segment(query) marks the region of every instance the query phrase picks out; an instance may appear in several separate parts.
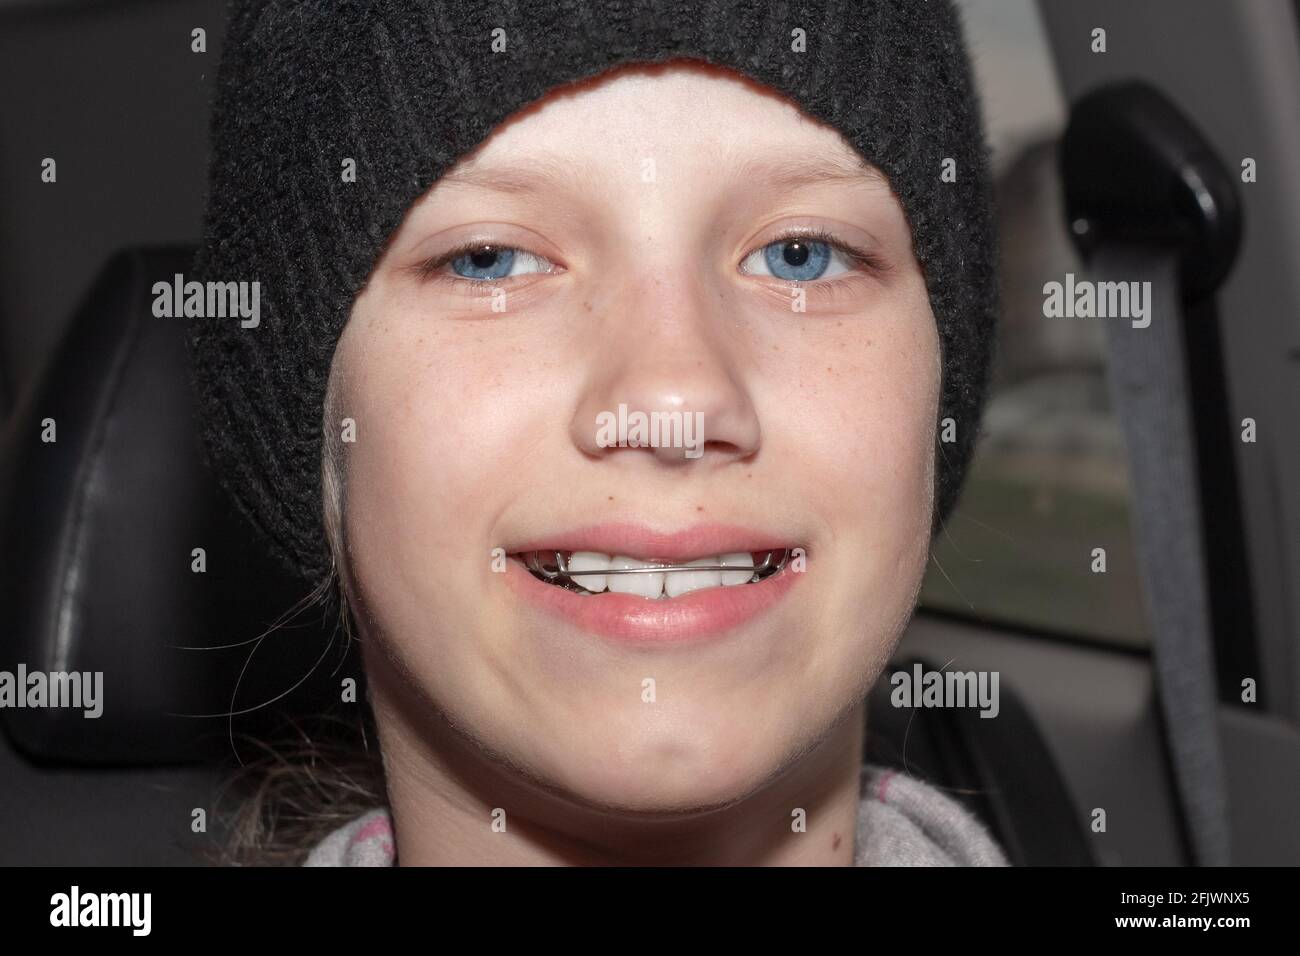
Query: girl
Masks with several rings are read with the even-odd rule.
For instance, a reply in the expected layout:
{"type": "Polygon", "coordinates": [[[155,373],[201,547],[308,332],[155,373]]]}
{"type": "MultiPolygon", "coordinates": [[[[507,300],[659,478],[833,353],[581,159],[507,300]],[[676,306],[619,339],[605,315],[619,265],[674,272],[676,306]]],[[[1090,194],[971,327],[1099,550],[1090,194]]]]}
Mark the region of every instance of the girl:
{"type": "Polygon", "coordinates": [[[264,315],[255,330],[214,319],[194,328],[193,353],[211,455],[233,496],[288,564],[318,589],[336,588],[360,643],[385,780],[379,804],[302,847],[309,865],[602,864],[827,865],[1004,863],[982,825],[930,786],[862,764],[864,697],[883,669],[914,607],[933,531],[952,505],[978,424],[994,310],[991,218],[983,138],[956,16],[946,2],[509,5],[495,22],[461,3],[271,3],[237,6],[220,74],[210,203],[198,268],[204,280],[260,280],[264,315]],[[608,424],[638,418],[675,427],[613,436],[608,424]]]}

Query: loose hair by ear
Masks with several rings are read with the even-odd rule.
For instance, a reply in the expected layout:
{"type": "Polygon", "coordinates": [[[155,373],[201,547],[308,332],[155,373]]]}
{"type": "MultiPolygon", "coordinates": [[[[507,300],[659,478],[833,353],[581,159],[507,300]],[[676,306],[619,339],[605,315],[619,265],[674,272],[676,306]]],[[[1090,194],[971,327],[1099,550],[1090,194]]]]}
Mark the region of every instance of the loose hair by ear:
{"type": "MultiPolygon", "coordinates": [[[[313,847],[331,831],[387,801],[383,765],[371,709],[362,696],[354,720],[335,714],[314,715],[307,724],[292,721],[290,734],[282,742],[252,741],[262,757],[244,766],[225,786],[238,804],[226,825],[226,839],[212,861],[221,865],[300,865],[313,847]]],[[[348,649],[355,638],[349,597],[350,588],[343,531],[345,476],[342,441],[337,429],[338,383],[331,375],[323,420],[322,489],[324,526],[333,562],[328,574],[280,626],[313,609],[327,614],[338,613],[335,637],[342,632],[348,649]]]]}
{"type": "Polygon", "coordinates": [[[343,625],[350,641],[352,634],[348,609],[351,590],[350,576],[345,558],[343,519],[346,492],[343,459],[344,450],[341,433],[338,428],[341,386],[341,377],[332,370],[328,380],[321,425],[323,435],[321,468],[322,514],[325,535],[332,561],[332,572],[328,578],[333,590],[333,596],[338,600],[343,625]]]}

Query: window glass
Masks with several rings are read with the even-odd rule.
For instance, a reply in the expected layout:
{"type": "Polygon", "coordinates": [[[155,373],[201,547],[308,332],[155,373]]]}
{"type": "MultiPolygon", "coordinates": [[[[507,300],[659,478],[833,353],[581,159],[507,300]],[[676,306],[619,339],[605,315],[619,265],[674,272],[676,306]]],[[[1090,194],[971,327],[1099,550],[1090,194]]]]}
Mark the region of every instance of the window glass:
{"type": "Polygon", "coordinates": [[[979,443],[960,504],[937,539],[920,601],[925,608],[1028,629],[1132,645],[1146,645],[1147,637],[1130,525],[1128,484],[1122,430],[1111,410],[1105,375],[1104,330],[1097,322],[1043,317],[1043,284],[1083,270],[1065,230],[1056,148],[1066,122],[1066,106],[1059,90],[1042,24],[1034,0],[960,0],[993,155],[997,188],[1002,266],[1002,302],[997,359],[979,443]],[[1105,549],[1105,571],[1097,571],[1096,549],[1105,549]]]}

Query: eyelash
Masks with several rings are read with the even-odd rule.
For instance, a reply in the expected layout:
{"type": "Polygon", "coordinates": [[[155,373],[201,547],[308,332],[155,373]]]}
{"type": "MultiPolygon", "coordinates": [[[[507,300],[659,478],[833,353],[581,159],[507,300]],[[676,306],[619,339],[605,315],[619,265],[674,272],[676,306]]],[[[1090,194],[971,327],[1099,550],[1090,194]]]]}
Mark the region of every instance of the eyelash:
{"type": "MultiPolygon", "coordinates": [[[[889,268],[885,260],[873,253],[859,248],[841,239],[822,226],[811,229],[799,229],[788,231],[772,239],[759,248],[798,240],[823,242],[840,252],[871,274],[882,274],[889,268]]],[[[489,285],[489,281],[448,274],[439,274],[438,270],[456,259],[480,251],[489,245],[518,252],[528,252],[520,248],[479,240],[467,242],[418,264],[413,268],[418,277],[423,280],[481,287],[489,285]]],[[[813,280],[806,282],[776,278],[778,282],[791,286],[834,285],[838,280],[813,280]]],[[[505,277],[497,282],[508,281],[510,277],[505,277]]]]}

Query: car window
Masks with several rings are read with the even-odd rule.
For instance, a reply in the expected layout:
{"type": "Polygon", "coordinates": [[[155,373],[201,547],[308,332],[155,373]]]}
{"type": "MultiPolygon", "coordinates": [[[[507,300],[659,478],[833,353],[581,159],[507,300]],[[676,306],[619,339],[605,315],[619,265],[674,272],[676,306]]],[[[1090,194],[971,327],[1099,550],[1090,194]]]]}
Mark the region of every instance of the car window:
{"type": "Polygon", "coordinates": [[[995,164],[1002,266],[998,353],[980,439],[961,501],[937,537],[921,598],[921,607],[1033,630],[1131,645],[1148,644],[1130,521],[1130,500],[1122,431],[1110,407],[1106,378],[1103,329],[1097,322],[1044,317],[1044,284],[1083,270],[1064,226],[1056,150],[1067,116],[1034,0],[960,0],[995,164]]]}

